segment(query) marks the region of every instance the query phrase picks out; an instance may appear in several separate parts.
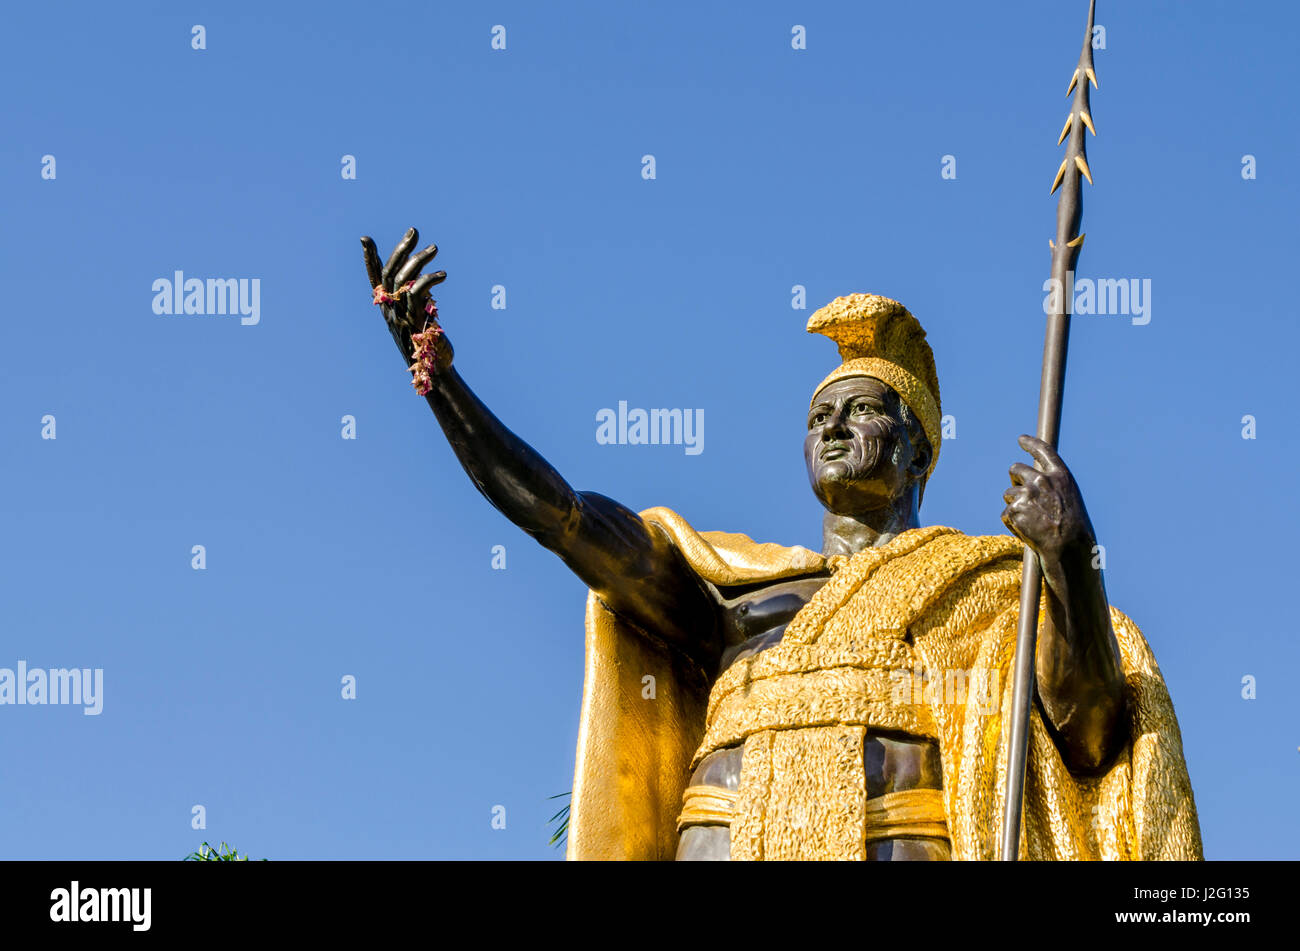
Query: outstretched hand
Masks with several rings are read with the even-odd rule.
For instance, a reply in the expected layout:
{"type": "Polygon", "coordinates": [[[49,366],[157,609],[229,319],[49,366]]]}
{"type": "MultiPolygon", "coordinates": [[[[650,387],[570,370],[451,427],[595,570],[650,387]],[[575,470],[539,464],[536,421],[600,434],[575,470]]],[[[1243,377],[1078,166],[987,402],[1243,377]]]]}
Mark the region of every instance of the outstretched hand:
{"type": "Polygon", "coordinates": [[[445,370],[452,365],[453,351],[450,343],[440,330],[435,303],[429,295],[430,288],[446,280],[446,272],[441,270],[421,276],[420,271],[437,255],[437,246],[432,244],[412,256],[411,251],[418,241],[418,231],[411,227],[382,266],[374,240],[368,236],[362,236],[363,255],[375,303],[379,304],[390,333],[408,363],[416,358],[416,347],[412,342],[412,335],[437,329],[438,333],[429,342],[434,349],[434,370],[445,370]]]}

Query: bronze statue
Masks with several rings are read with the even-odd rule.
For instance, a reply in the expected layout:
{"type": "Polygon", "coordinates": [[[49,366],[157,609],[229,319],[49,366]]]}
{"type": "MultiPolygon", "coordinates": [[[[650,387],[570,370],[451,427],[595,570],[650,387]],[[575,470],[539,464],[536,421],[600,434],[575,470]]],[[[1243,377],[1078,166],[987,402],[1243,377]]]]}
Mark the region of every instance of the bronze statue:
{"type": "MultiPolygon", "coordinates": [[[[375,302],[455,453],[474,484],[497,509],[561,558],[588,587],[586,678],[569,836],[570,858],[947,860],[997,858],[1003,797],[1016,802],[1009,836],[1021,858],[1200,859],[1200,833],[1173,709],[1155,660],[1136,625],[1107,602],[1092,526],[1078,484],[1054,448],[1065,344],[1050,334],[1045,375],[1046,439],[1022,435],[1018,443],[1039,465],[1012,464],[1002,519],[1013,535],[979,537],[919,523],[920,504],[941,444],[938,376],[923,328],[900,302],[866,293],[841,297],[814,313],[806,329],[835,339],[843,363],[814,389],[803,450],[811,487],[824,508],[822,551],[757,543],[742,534],[698,532],[668,508],[635,513],[601,494],[577,491],[482,404],[461,378],[429,293],[446,272],[420,275],[438,249],[414,251],[419,237],[412,227],[383,265],[370,237],[361,240],[375,302]],[[1044,580],[1037,622],[1026,614],[1032,685],[1014,676],[1022,591],[1037,591],[1044,580]],[[1023,723],[1018,764],[1015,722],[1023,723]]],[[[1054,266],[1077,257],[1083,124],[1091,128],[1085,89],[1066,126],[1077,125],[1067,183],[1054,266]]],[[[1093,72],[1087,41],[1085,88],[1093,72]]]]}
{"type": "MultiPolygon", "coordinates": [[[[747,737],[714,750],[688,749],[691,771],[674,777],[671,764],[706,731],[708,695],[728,671],[752,662],[781,644],[790,624],[831,579],[866,551],[889,552],[883,567],[914,561],[914,577],[938,571],[934,592],[903,590],[920,607],[905,619],[914,639],[962,637],[950,629],[979,620],[1013,644],[1020,549],[1012,537],[981,539],[919,526],[920,495],[937,456],[938,434],[884,377],[901,370],[939,402],[932,358],[919,325],[900,303],[867,294],[838,299],[812,316],[809,327],[837,338],[846,362],[815,392],[803,448],[812,489],[825,507],[822,553],[757,545],[742,536],[695,532],[668,509],[637,514],[600,494],[577,491],[479,401],[454,368],[451,341],[438,334],[426,400],[471,480],[496,508],[561,558],[590,587],[589,652],[601,625],[625,628],[611,657],[589,659],[583,742],[570,828],[570,854],[578,857],[727,858],[737,854],[732,835],[750,736],[840,730],[863,779],[858,812],[849,824],[867,828],[861,843],[838,841],[807,850],[791,838],[798,815],[760,832],[744,853],[786,857],[851,854],[868,860],[953,858],[953,807],[947,804],[945,781],[969,786],[960,857],[992,857],[996,826],[996,750],[982,777],[961,777],[959,762],[944,763],[944,731],[971,725],[939,722],[943,707],[968,718],[970,703],[930,702],[919,694],[957,670],[973,683],[977,664],[923,665],[931,679],[903,704],[929,715],[851,709],[833,727],[780,722],[782,710],[767,710],[739,728],[747,737]],[[591,672],[638,638],[630,680],[600,695],[591,672]],[[668,750],[635,750],[624,741],[638,719],[646,722],[641,747],[665,743],[668,750]],[[657,675],[657,698],[641,699],[642,680],[657,675]],[[985,619],[960,616],[970,608],[985,610],[985,619]]],[[[1012,465],[1003,521],[1038,556],[1046,583],[1037,657],[1038,722],[1060,761],[1040,766],[1041,778],[1077,777],[1069,796],[1087,806],[1074,829],[1041,829],[1042,815],[1026,823],[1027,853],[1117,857],[1200,857],[1199,833],[1172,709],[1140,631],[1108,604],[1100,571],[1093,568],[1095,537],[1078,487],[1062,459],[1045,443],[1024,435],[1019,442],[1044,468],[1012,465]],[[1118,792],[1158,774],[1158,827],[1134,830],[1132,806],[1118,792]],[[1098,801],[1109,770],[1151,738],[1141,752],[1150,775],[1136,778],[1131,761],[1098,801]],[[1131,660],[1126,667],[1116,628],[1124,634],[1131,660]]],[[[407,359],[412,357],[411,336],[431,325],[429,290],[446,272],[418,276],[437,252],[433,244],[413,255],[417,232],[411,228],[383,266],[372,239],[362,239],[367,269],[392,335],[407,359]]],[[[905,629],[895,641],[862,627],[860,645],[838,644],[839,669],[890,677],[846,686],[852,696],[888,704],[870,691],[894,694],[919,666],[905,629]],[[874,668],[854,650],[882,655],[874,668]]],[[[792,760],[812,766],[820,753],[792,750],[792,760]]],[[[787,666],[765,683],[810,674],[787,666]]],[[[1032,789],[1046,816],[1050,791],[1032,789]]],[[[995,635],[988,656],[1009,653],[995,635]]],[[[952,735],[953,748],[984,740],[952,735]]],[[[986,669],[1004,672],[1009,655],[986,669]]],[[[757,822],[751,813],[744,820],[748,836],[757,822]]]]}

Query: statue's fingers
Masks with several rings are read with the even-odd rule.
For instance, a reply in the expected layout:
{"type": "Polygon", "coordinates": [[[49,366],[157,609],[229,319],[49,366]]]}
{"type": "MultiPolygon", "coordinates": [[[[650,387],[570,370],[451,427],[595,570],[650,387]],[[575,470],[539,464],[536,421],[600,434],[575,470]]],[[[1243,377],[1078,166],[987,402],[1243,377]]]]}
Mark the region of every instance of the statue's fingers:
{"type": "Polygon", "coordinates": [[[1034,485],[1044,477],[1044,473],[1024,463],[1013,463],[1009,469],[1009,475],[1014,485],[1034,485]]]}
{"type": "Polygon", "coordinates": [[[432,287],[440,283],[446,279],[446,272],[442,271],[424,275],[416,280],[410,292],[410,296],[418,299],[432,287]]]}
{"type": "Polygon", "coordinates": [[[370,236],[364,236],[360,239],[363,247],[363,257],[372,289],[382,283],[382,266],[375,243],[370,236]]]}
{"type": "Polygon", "coordinates": [[[1056,451],[1049,443],[1034,436],[1022,435],[1017,443],[1040,463],[1042,471],[1051,471],[1064,465],[1056,451]]]}
{"type": "Polygon", "coordinates": [[[433,278],[437,275],[423,275],[413,282],[405,297],[405,302],[409,318],[416,327],[424,327],[429,320],[436,322],[436,317],[428,306],[429,299],[428,290],[434,284],[433,278]]]}
{"type": "Polygon", "coordinates": [[[423,250],[412,256],[400,270],[394,278],[394,285],[399,287],[408,281],[414,279],[426,264],[436,256],[438,250],[436,244],[431,244],[423,250]]]}
{"type": "Polygon", "coordinates": [[[1037,551],[1037,547],[1022,521],[1024,516],[1009,506],[1002,514],[1002,522],[1015,537],[1032,550],[1037,551]]]}
{"type": "Polygon", "coordinates": [[[392,278],[405,261],[411,249],[418,240],[418,230],[412,227],[406,233],[394,250],[383,268],[382,277],[386,288],[391,292],[395,286],[392,282],[392,278]]]}

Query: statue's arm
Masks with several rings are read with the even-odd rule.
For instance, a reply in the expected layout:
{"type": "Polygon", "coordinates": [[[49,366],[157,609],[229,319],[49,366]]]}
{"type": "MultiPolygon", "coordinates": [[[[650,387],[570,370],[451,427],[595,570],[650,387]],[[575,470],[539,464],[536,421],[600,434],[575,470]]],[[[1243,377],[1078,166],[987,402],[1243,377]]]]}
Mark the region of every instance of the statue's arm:
{"type": "MultiPolygon", "coordinates": [[[[444,335],[436,341],[436,358],[425,397],[449,443],[473,484],[496,509],[558,556],[613,611],[637,627],[687,652],[710,670],[722,652],[719,612],[702,579],[692,570],[667,534],[624,506],[598,493],[575,491],[543,457],[510,430],[479,399],[454,368],[452,347],[444,335]]],[[[363,238],[367,266],[373,285],[381,283],[390,291],[414,279],[412,289],[396,302],[384,304],[384,314],[395,341],[409,362],[412,358],[410,332],[437,321],[425,311],[428,288],[445,278],[443,271],[417,279],[419,270],[437,253],[433,245],[405,261],[417,238],[413,228],[381,269],[372,241],[363,238]]]]}
{"type": "Polygon", "coordinates": [[[543,457],[501,423],[479,399],[452,367],[433,376],[433,389],[425,396],[462,467],[483,496],[509,519],[559,557],[611,610],[640,627],[682,647],[705,663],[715,662],[722,648],[716,608],[705,587],[666,534],[623,505],[598,493],[575,491],[543,457]]]}
{"type": "Polygon", "coordinates": [[[1003,522],[1039,555],[1046,591],[1046,612],[1041,621],[1036,650],[1036,687],[1049,728],[1066,764],[1076,772],[1091,773],[1109,765],[1127,737],[1125,678],[1101,570],[1094,565],[1096,540],[1081,494],[1069,470],[1046,442],[1023,436],[1020,444],[1040,461],[1042,471],[1020,463],[1011,467],[1013,486],[1003,497],[1008,503],[1003,522]]]}
{"type": "Polygon", "coordinates": [[[1042,560],[1046,593],[1046,614],[1042,620],[1036,652],[1036,678],[1039,696],[1067,765],[1079,772],[1093,772],[1108,765],[1128,734],[1125,713],[1125,680],[1101,571],[1093,567],[1093,542],[1080,542],[1064,549],[1055,560],[1042,560]]]}

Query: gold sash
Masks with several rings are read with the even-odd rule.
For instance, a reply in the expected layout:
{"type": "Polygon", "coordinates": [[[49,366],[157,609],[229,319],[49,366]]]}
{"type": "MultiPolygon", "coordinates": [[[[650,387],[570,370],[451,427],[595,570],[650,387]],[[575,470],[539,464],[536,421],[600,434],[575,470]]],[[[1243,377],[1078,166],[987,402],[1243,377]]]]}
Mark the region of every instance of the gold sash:
{"type": "MultiPolygon", "coordinates": [[[[867,800],[865,804],[866,828],[864,842],[906,836],[934,837],[947,839],[948,835],[942,790],[921,788],[897,791],[867,800]]],[[[687,787],[683,799],[683,808],[677,823],[678,831],[697,825],[732,825],[738,792],[717,786],[698,785],[687,787]]]]}

